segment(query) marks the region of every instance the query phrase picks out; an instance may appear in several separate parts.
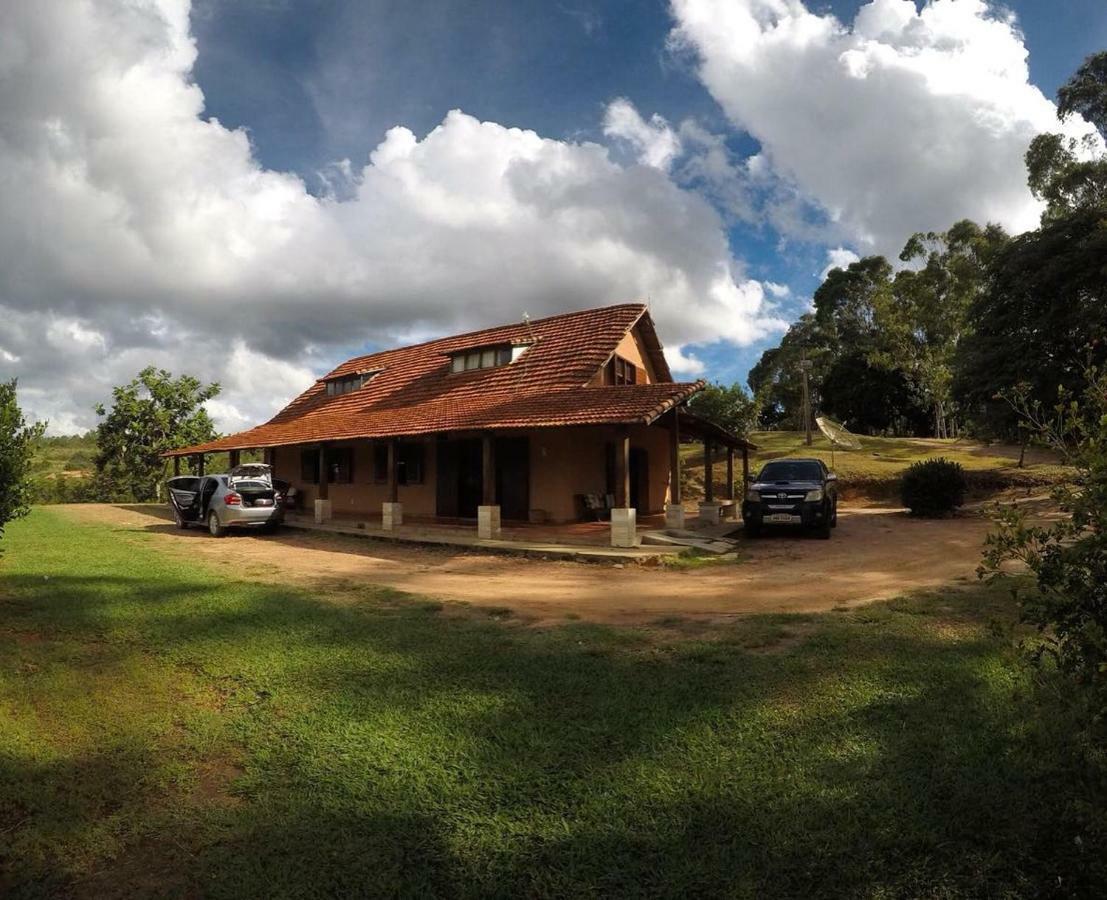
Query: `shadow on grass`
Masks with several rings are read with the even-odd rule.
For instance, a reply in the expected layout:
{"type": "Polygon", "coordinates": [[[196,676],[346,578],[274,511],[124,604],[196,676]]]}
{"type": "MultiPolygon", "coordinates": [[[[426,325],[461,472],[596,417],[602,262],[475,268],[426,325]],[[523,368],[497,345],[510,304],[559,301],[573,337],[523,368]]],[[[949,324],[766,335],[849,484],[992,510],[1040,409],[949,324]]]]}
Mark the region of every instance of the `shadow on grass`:
{"type": "Polygon", "coordinates": [[[761,895],[793,896],[1083,893],[1102,884],[1102,848],[1091,845],[1101,782],[1077,772],[1064,718],[1037,705],[1002,642],[984,628],[972,594],[819,617],[804,642],[776,655],[744,651],[745,622],[734,623],[711,641],[652,642],[645,631],[571,625],[545,630],[517,628],[482,617],[442,617],[436,607],[368,587],[344,606],[321,603],[308,594],[167,567],[152,553],[118,552],[137,574],[48,576],[34,569],[0,578],[0,646],[6,689],[26,738],[6,743],[0,774],[0,870],[10,896],[175,894],[237,897],[380,894],[415,896],[682,896],[761,895]],[[56,673],[77,667],[93,642],[98,654],[82,671],[89,689],[118,693],[118,702],[83,739],[70,737],[65,718],[74,689],[57,691],[56,673]],[[132,687],[137,677],[204,684],[219,701],[199,711],[191,694],[176,702],[170,728],[149,725],[132,687]],[[232,748],[243,762],[228,806],[199,800],[180,787],[204,755],[232,748]]]}

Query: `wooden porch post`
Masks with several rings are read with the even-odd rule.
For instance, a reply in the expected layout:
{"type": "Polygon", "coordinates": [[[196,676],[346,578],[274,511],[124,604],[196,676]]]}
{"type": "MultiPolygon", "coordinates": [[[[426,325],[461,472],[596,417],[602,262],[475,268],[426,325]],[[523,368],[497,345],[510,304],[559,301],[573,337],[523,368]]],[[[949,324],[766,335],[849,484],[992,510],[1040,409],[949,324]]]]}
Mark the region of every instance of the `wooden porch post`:
{"type": "Polygon", "coordinates": [[[201,453],[198,456],[197,471],[199,476],[203,476],[205,473],[205,455],[201,453]]]}
{"type": "Polygon", "coordinates": [[[229,468],[233,469],[239,465],[240,463],[241,454],[239,450],[229,450],[229,468]]]}
{"type": "Polygon", "coordinates": [[[615,486],[616,490],[615,503],[615,508],[628,508],[630,501],[630,474],[629,459],[630,441],[629,430],[622,426],[618,431],[615,446],[615,486]]]}
{"type": "Polygon", "coordinates": [[[679,409],[674,407],[672,414],[672,426],[670,432],[670,501],[672,505],[678,505],[682,503],[681,492],[680,449],[679,409]]]}
{"type": "Polygon", "coordinates": [[[749,485],[750,473],[749,466],[748,447],[743,446],[742,451],[743,475],[743,490],[742,495],[744,501],[749,485]]]}
{"type": "Polygon", "coordinates": [[[329,474],[326,462],[326,445],[320,444],[318,451],[318,486],[317,499],[322,500],[329,500],[329,474]]]}
{"type": "Polygon", "coordinates": [[[487,506],[493,506],[497,504],[495,470],[495,454],[494,439],[491,434],[484,434],[482,438],[482,505],[487,506]]]}
{"type": "Polygon", "coordinates": [[[273,466],[274,454],[272,448],[263,448],[263,461],[266,465],[273,466]]]}
{"type": "Polygon", "coordinates": [[[389,439],[387,446],[388,490],[388,503],[398,503],[398,448],[396,439],[389,439]]]}
{"type": "Polygon", "coordinates": [[[705,502],[710,503],[714,503],[713,464],[713,441],[707,436],[704,440],[704,462],[705,466],[704,485],[705,502]]]}
{"type": "Polygon", "coordinates": [[[175,455],[173,463],[173,471],[174,477],[180,476],[180,457],[175,455]]]}
{"type": "Polygon", "coordinates": [[[726,470],[727,474],[726,493],[726,499],[732,501],[735,499],[734,476],[734,448],[728,445],[727,452],[727,459],[726,470]]]}

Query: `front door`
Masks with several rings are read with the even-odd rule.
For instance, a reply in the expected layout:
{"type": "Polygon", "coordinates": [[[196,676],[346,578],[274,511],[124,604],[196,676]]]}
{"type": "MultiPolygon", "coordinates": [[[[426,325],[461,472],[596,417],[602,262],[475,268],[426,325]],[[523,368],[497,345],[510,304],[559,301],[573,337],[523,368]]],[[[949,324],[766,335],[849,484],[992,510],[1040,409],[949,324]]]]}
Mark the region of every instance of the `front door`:
{"type": "Polygon", "coordinates": [[[496,494],[500,506],[502,519],[524,521],[529,517],[529,441],[527,437],[496,438],[495,446],[496,494]]]}
{"type": "Polygon", "coordinates": [[[477,518],[477,507],[481,504],[483,483],[482,470],[482,445],[480,439],[462,439],[458,440],[440,440],[437,444],[437,480],[436,501],[437,515],[441,517],[477,518]]]}

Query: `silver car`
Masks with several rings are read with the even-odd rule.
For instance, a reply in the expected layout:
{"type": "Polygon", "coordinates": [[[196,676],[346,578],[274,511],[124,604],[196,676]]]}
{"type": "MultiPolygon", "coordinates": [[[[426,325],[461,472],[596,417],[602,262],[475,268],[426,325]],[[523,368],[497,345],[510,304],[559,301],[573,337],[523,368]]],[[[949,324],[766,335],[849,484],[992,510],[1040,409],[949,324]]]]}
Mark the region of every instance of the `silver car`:
{"type": "Polygon", "coordinates": [[[174,477],[167,481],[169,501],[177,526],[182,529],[194,524],[204,524],[212,536],[223,537],[230,527],[273,529],[283,521],[282,493],[273,481],[270,467],[262,464],[246,464],[235,468],[225,474],[174,477]]]}

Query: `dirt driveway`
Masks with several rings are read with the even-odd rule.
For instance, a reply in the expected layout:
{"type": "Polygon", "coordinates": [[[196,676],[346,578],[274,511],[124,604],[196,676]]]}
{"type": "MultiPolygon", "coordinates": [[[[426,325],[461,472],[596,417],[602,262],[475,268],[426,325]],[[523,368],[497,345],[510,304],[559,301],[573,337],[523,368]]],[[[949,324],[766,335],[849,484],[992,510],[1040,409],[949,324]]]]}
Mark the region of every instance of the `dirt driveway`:
{"type": "Polygon", "coordinates": [[[669,617],[718,619],[737,614],[826,611],[973,578],[989,523],[975,516],[935,521],[914,520],[898,512],[879,509],[843,509],[832,541],[785,533],[742,543],[741,561],[685,571],[639,566],[545,561],[287,530],[273,536],[240,534],[217,540],[198,530],[178,531],[162,507],[75,505],[54,508],[78,522],[98,523],[151,535],[155,544],[170,553],[231,566],[255,578],[334,591],[353,584],[371,583],[440,600],[508,608],[537,622],[559,622],[570,618],[620,624],[646,623],[669,617]]]}

